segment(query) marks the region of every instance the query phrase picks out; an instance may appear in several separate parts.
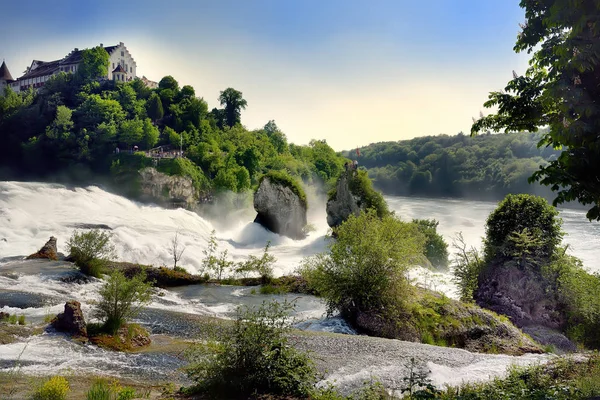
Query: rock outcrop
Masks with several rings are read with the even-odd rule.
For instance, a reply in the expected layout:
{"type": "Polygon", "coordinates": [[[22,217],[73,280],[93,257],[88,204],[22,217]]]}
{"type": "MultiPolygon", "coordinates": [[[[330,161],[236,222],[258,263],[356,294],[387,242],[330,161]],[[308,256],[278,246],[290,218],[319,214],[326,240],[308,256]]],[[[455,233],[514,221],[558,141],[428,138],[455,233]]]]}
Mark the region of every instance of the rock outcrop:
{"type": "Polygon", "coordinates": [[[58,331],[65,332],[76,338],[87,338],[87,326],[82,312],[80,303],[74,300],[66,301],[64,312],[57,315],[50,324],[58,331]]]}
{"type": "Polygon", "coordinates": [[[327,221],[328,225],[333,228],[341,225],[351,214],[358,215],[365,206],[360,197],[353,194],[350,189],[350,184],[351,174],[355,173],[355,171],[346,171],[340,175],[336,185],[335,191],[328,200],[326,205],[327,221]]]}
{"type": "Polygon", "coordinates": [[[485,308],[506,316],[516,325],[520,327],[535,325],[543,326],[554,329],[560,329],[566,321],[560,310],[560,305],[545,283],[545,279],[538,273],[534,272],[534,268],[516,266],[515,262],[509,261],[500,266],[488,268],[476,292],[474,297],[478,305],[485,308]]]}
{"type": "Polygon", "coordinates": [[[404,315],[397,319],[385,318],[377,313],[354,311],[352,323],[359,331],[375,336],[462,348],[473,352],[496,353],[519,355],[526,353],[543,353],[543,349],[506,319],[473,305],[446,298],[439,294],[422,288],[418,288],[417,313],[404,315]]]}
{"type": "Polygon", "coordinates": [[[169,206],[174,204],[179,205],[189,206],[196,203],[199,197],[191,178],[186,176],[172,175],[163,174],[150,166],[139,171],[140,199],[143,201],[150,201],[169,206]]]}
{"type": "Polygon", "coordinates": [[[54,261],[58,260],[57,245],[57,239],[52,236],[41,249],[37,252],[27,257],[27,259],[45,259],[54,260],[54,261]]]}
{"type": "Polygon", "coordinates": [[[271,231],[295,239],[301,239],[305,237],[304,229],[307,224],[307,206],[297,194],[289,187],[281,183],[272,181],[267,175],[261,182],[257,190],[254,195],[254,207],[258,214],[255,221],[271,231]]]}
{"type": "Polygon", "coordinates": [[[474,296],[477,304],[482,307],[508,317],[514,325],[522,329],[540,343],[544,345],[554,346],[558,351],[571,352],[576,350],[576,345],[560,332],[566,324],[566,316],[563,311],[564,307],[557,299],[553,291],[542,275],[538,272],[539,268],[532,265],[517,265],[517,261],[505,261],[504,264],[488,268],[481,280],[474,296]]]}

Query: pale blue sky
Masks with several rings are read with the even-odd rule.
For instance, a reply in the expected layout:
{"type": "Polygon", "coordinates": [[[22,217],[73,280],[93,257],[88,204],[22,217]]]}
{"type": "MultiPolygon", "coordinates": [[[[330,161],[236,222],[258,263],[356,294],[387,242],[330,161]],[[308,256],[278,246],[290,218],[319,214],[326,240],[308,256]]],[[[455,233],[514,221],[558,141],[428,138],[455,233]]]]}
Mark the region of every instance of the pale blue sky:
{"type": "Polygon", "coordinates": [[[182,84],[189,84],[214,108],[220,91],[230,86],[242,91],[249,107],[241,116],[247,128],[257,128],[273,118],[293,143],[307,143],[311,138],[326,139],[337,151],[378,141],[397,140],[430,134],[468,132],[472,116],[478,116],[489,91],[501,89],[511,77],[512,71],[523,72],[527,62],[527,55],[516,55],[512,50],[523,14],[516,0],[394,0],[386,1],[314,0],[292,1],[279,0],[235,1],[117,1],[89,2],[60,0],[49,3],[40,0],[26,3],[14,2],[2,5],[5,17],[0,25],[0,58],[4,58],[13,76],[19,76],[32,59],[50,60],[61,58],[75,47],[86,48],[102,43],[109,45],[123,41],[136,59],[139,74],[158,81],[164,75],[171,74],[182,84]]]}

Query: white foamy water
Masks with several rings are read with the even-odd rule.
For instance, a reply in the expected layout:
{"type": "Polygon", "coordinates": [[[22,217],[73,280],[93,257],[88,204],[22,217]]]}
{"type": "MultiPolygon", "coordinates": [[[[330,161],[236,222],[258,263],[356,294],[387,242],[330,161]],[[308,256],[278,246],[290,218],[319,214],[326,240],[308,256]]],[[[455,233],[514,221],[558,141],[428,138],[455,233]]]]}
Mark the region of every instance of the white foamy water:
{"type": "MultiPolygon", "coordinates": [[[[186,247],[180,264],[191,272],[201,271],[201,264],[207,244],[214,227],[210,222],[193,212],[182,209],[171,210],[149,205],[142,205],[93,186],[85,188],[67,188],[62,185],[14,182],[0,182],[0,258],[29,255],[34,252],[52,236],[58,237],[58,250],[65,253],[65,243],[79,224],[103,224],[112,228],[118,260],[156,265],[172,265],[172,259],[168,249],[177,231],[180,245],[186,247]]],[[[252,254],[260,255],[267,241],[272,241],[271,253],[277,257],[275,273],[279,275],[292,272],[304,256],[325,250],[324,236],[328,230],[323,211],[322,218],[310,221],[317,228],[305,240],[297,241],[269,232],[250,219],[241,221],[233,228],[216,232],[220,252],[227,250],[230,257],[237,261],[252,254]]]]}

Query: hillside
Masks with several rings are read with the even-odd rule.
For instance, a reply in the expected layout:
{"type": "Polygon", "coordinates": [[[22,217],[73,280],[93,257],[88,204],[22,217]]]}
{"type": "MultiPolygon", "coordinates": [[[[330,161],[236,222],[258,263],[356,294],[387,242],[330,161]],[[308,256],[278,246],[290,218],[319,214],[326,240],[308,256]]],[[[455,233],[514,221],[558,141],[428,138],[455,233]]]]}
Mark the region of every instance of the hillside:
{"type": "Polygon", "coordinates": [[[539,132],[532,133],[488,134],[472,137],[460,133],[454,136],[442,135],[420,137],[408,140],[375,143],[359,149],[360,157],[355,150],[342,151],[342,156],[353,159],[358,159],[359,165],[367,168],[375,186],[386,194],[487,199],[500,199],[509,193],[531,193],[553,198],[551,190],[536,183],[530,185],[527,180],[538,167],[553,158],[558,156],[561,152],[550,148],[537,148],[537,144],[541,136],[539,132]]]}

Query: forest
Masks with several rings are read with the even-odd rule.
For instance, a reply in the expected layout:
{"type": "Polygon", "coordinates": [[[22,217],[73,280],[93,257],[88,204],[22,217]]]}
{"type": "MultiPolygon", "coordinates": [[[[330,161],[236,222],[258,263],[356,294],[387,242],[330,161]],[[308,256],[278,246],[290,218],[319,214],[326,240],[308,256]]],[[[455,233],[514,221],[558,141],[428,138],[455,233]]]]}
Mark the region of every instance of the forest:
{"type": "Polygon", "coordinates": [[[360,166],[366,167],[375,186],[386,194],[443,197],[456,197],[482,199],[502,199],[506,194],[525,193],[537,194],[550,199],[554,197],[549,188],[536,183],[528,184],[528,178],[543,165],[558,157],[561,151],[545,146],[538,148],[537,144],[545,133],[541,131],[534,133],[483,134],[471,136],[460,133],[454,136],[444,135],[418,137],[408,140],[374,143],[362,148],[341,152],[344,157],[358,160],[360,166]]]}
{"type": "Polygon", "coordinates": [[[4,179],[53,179],[57,177],[86,181],[91,177],[123,175],[122,171],[132,167],[147,166],[151,159],[145,156],[150,149],[161,146],[170,152],[183,150],[185,158],[181,158],[175,163],[168,163],[165,172],[190,176],[200,191],[206,193],[218,190],[244,191],[256,184],[262,174],[270,170],[286,170],[289,174],[309,183],[316,179],[326,182],[336,178],[342,170],[344,161],[325,141],[313,140],[306,146],[291,145],[273,120],[267,122],[262,129],[248,130],[242,125],[240,114],[247,104],[240,91],[230,88],[223,90],[218,99],[222,107],[209,110],[207,102],[189,85],[181,86],[171,75],[161,79],[156,89],[150,89],[139,79],[123,82],[105,80],[109,56],[102,47],[84,50],[83,62],[76,73],[58,73],[36,92],[29,90],[17,94],[6,88],[4,96],[0,96],[0,135],[4,156],[0,158],[0,177],[4,179]]]}

